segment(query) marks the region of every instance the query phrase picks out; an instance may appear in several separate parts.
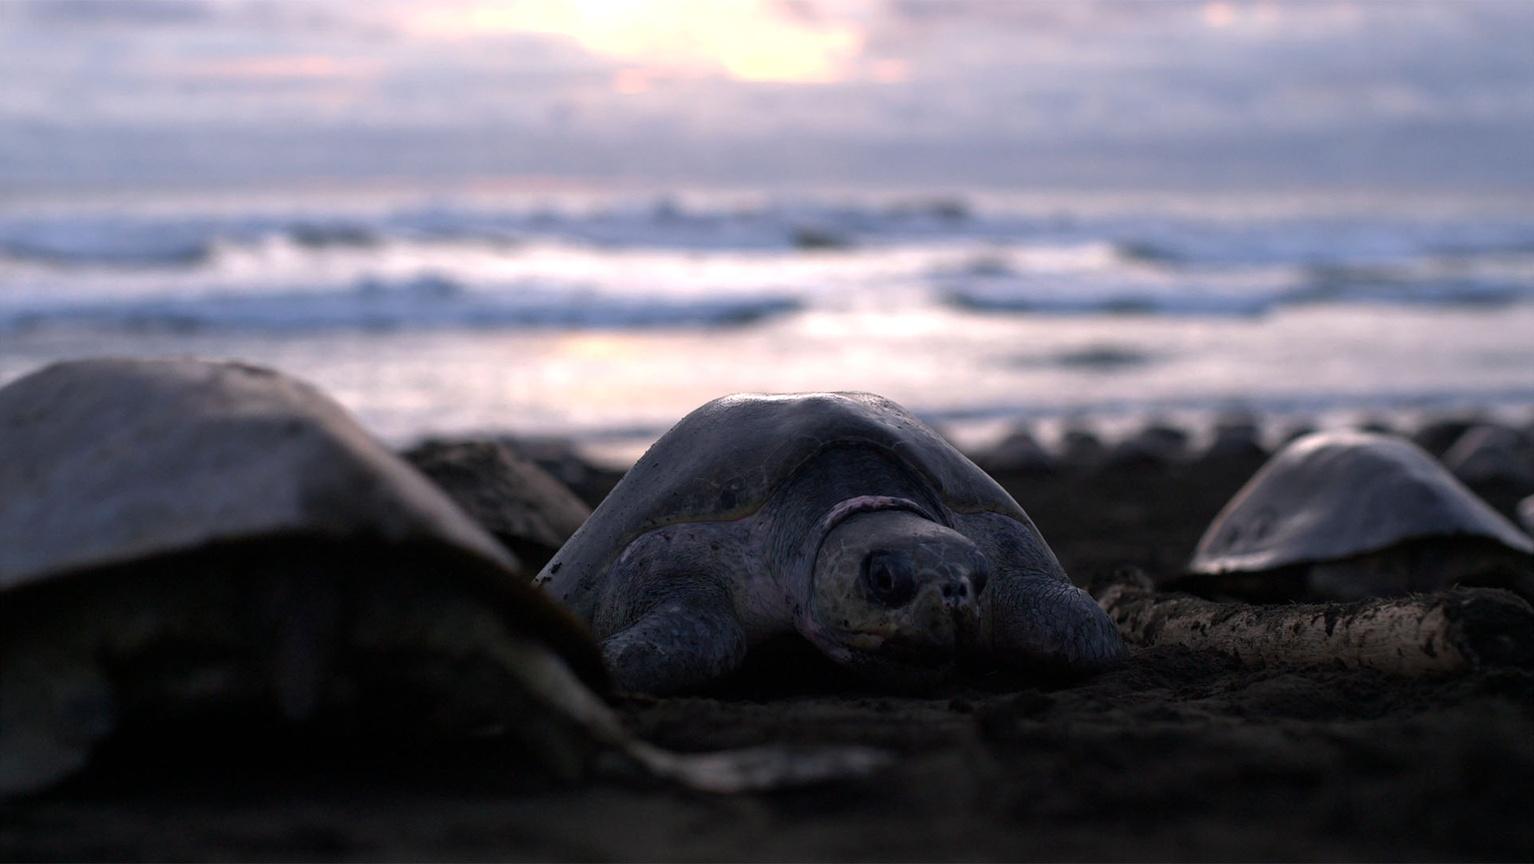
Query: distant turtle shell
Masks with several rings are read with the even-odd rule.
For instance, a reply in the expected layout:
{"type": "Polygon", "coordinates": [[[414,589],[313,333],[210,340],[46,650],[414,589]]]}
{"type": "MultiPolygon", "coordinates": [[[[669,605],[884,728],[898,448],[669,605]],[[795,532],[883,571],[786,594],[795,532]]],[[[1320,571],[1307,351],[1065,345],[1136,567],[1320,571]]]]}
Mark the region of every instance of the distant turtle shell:
{"type": "Polygon", "coordinates": [[[1072,427],[1064,431],[1059,442],[1059,461],[1070,468],[1079,470],[1097,467],[1107,456],[1108,450],[1096,433],[1084,427],[1072,427]]]}
{"type": "Polygon", "coordinates": [[[1053,473],[1058,468],[1054,456],[1039,443],[1026,426],[1018,426],[991,447],[976,454],[973,461],[987,473],[1022,473],[1045,474],[1053,473]]]}
{"type": "Polygon", "coordinates": [[[1152,422],[1120,441],[1109,453],[1108,460],[1111,465],[1117,467],[1149,466],[1164,467],[1186,457],[1189,438],[1188,433],[1182,429],[1165,422],[1152,422]]]}
{"type": "Polygon", "coordinates": [[[489,440],[428,440],[404,452],[402,457],[449,495],[462,510],[495,537],[518,558],[535,568],[541,568],[590,515],[590,509],[573,491],[529,459],[524,458],[505,444],[489,440]]]}
{"type": "Polygon", "coordinates": [[[1481,417],[1473,414],[1458,414],[1434,418],[1423,423],[1410,435],[1411,441],[1435,457],[1440,457],[1467,431],[1485,422],[1481,417]]]}
{"type": "Polygon", "coordinates": [[[1462,536],[1487,538],[1524,553],[1534,553],[1534,543],[1467,489],[1422,449],[1399,437],[1352,431],[1314,433],[1293,441],[1266,463],[1221,511],[1201,538],[1188,569],[1193,574],[1265,571],[1296,564],[1333,560],[1378,551],[1407,540],[1462,536]]]}
{"type": "Polygon", "coordinates": [[[1240,462],[1251,459],[1253,463],[1269,455],[1262,443],[1261,428],[1255,419],[1241,414],[1222,417],[1215,424],[1211,439],[1199,458],[1205,462],[1240,462]]]}
{"type": "Polygon", "coordinates": [[[542,583],[564,567],[594,577],[637,536],[670,524],[741,519],[756,512],[799,467],[829,446],[854,445],[880,449],[916,471],[940,499],[959,512],[993,511],[1027,522],[1027,518],[1014,499],[943,438],[891,400],[867,393],[815,393],[807,394],[736,394],[711,401],[682,419],[647,451],[601,505],[608,517],[589,519],[538,577],[542,583]]]}
{"type": "Polygon", "coordinates": [[[1462,481],[1471,485],[1501,483],[1521,489],[1534,489],[1534,441],[1515,429],[1500,425],[1484,424],[1468,429],[1442,457],[1443,464],[1451,473],[1462,481]]]}
{"type": "Polygon", "coordinates": [[[434,548],[454,566],[443,568],[498,596],[503,613],[555,647],[584,678],[601,680],[600,660],[583,628],[516,576],[517,562],[424,477],[378,443],[335,402],[311,386],[270,370],[240,364],[179,360],[95,359],[54,364],[0,389],[0,593],[102,568],[220,545],[323,540],[434,548]]]}

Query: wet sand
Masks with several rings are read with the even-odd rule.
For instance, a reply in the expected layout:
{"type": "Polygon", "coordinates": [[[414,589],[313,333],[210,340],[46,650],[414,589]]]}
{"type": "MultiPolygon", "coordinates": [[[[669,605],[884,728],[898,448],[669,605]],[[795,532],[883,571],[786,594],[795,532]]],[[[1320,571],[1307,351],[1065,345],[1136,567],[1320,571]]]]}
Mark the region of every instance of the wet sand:
{"type": "MultiPolygon", "coordinates": [[[[1534,671],[1492,670],[1450,679],[1406,680],[1366,671],[1241,667],[1223,656],[1172,649],[1141,650],[1123,668],[1075,685],[988,673],[919,697],[869,692],[793,648],[705,696],[620,699],[620,709],[635,730],[659,744],[689,751],[770,742],[877,744],[900,754],[895,768],[867,780],[815,789],[728,798],[710,797],[612,777],[568,786],[517,771],[515,756],[491,747],[414,757],[369,743],[256,746],[253,739],[220,734],[173,764],[139,746],[108,752],[92,773],[37,799],[0,806],[0,855],[7,859],[194,859],[973,860],[1065,859],[1528,860],[1534,848],[1534,671]]],[[[1079,583],[1127,562],[1160,573],[1185,561],[1204,525],[1261,460],[1250,454],[1215,462],[999,477],[1029,512],[1079,583]]]]}

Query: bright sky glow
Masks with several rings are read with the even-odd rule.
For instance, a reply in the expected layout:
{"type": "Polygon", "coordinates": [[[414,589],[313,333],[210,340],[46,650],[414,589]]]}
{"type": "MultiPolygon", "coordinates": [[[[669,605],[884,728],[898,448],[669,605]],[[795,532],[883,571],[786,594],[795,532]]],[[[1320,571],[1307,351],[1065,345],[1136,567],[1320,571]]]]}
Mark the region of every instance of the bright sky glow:
{"type": "Polygon", "coordinates": [[[260,184],[285,178],[392,179],[558,177],[597,182],[641,178],[661,184],[888,183],[1121,188],[1212,186],[1534,186],[1534,3],[1491,0],[1439,3],[1168,0],[1164,2],[951,0],[366,0],[308,3],[273,0],[0,0],[0,188],[141,182],[260,184]]]}
{"type": "Polygon", "coordinates": [[[290,79],[326,80],[368,77],[379,71],[379,64],[363,59],[346,60],[319,54],[304,55],[274,54],[275,55],[224,59],[214,58],[162,67],[162,71],[192,79],[203,78],[257,81],[262,80],[290,79]]]}
{"type": "Polygon", "coordinates": [[[861,35],[843,23],[814,23],[792,18],[764,0],[681,0],[661,5],[633,0],[526,0],[507,3],[478,2],[464,7],[424,7],[408,19],[407,29],[428,36],[464,39],[507,34],[533,34],[569,38],[594,55],[672,69],[722,72],[740,81],[800,82],[832,82],[860,47],[861,35]]]}

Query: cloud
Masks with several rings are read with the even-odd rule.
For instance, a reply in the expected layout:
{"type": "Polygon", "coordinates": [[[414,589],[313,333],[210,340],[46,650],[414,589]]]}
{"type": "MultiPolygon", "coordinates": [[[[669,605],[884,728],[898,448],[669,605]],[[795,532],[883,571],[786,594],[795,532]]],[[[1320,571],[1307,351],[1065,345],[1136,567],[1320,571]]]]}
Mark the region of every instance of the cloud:
{"type": "Polygon", "coordinates": [[[192,150],[205,177],[373,172],[401,176],[519,172],[599,177],[628,174],[697,182],[838,181],[1104,184],[1493,182],[1497,177],[1527,180],[1534,169],[1513,142],[1534,136],[1534,4],[1159,3],[837,2],[733,0],[729,7],[683,0],[636,5],[617,0],[333,4],[92,0],[35,18],[35,4],[21,5],[27,25],[0,29],[0,123],[33,133],[7,142],[8,172],[40,182],[80,172],[83,158],[105,173],[134,149],[133,177],[174,176],[192,150]],[[58,28],[54,14],[91,20],[89,28],[58,28]]]}
{"type": "Polygon", "coordinates": [[[131,27],[189,23],[208,19],[217,13],[217,6],[204,0],[10,0],[10,15],[29,24],[48,26],[70,26],[93,25],[101,27],[131,27]]]}

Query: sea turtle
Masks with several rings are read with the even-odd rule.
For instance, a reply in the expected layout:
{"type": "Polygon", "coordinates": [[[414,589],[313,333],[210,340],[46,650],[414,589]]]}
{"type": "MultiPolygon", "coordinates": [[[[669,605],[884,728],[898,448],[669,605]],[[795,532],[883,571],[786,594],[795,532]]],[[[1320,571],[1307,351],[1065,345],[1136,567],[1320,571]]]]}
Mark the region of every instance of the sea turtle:
{"type": "Polygon", "coordinates": [[[1124,651],[1114,626],[1086,593],[1072,585],[1026,513],[1002,488],[926,425],[886,398],[864,393],[740,394],[713,400],[685,417],[655,443],[537,578],[537,582],[592,626],[620,689],[658,693],[697,688],[736,669],[753,646],[797,631],[827,656],[866,677],[898,686],[920,686],[944,679],[965,657],[977,656],[1014,665],[1080,672],[1113,663],[1124,651]]]}
{"type": "Polygon", "coordinates": [[[1502,425],[1487,423],[1471,427],[1443,454],[1442,461],[1446,468],[1461,481],[1477,488],[1500,486],[1509,489],[1515,499],[1534,491],[1534,440],[1515,429],[1502,425]]]}
{"type": "Polygon", "coordinates": [[[1163,469],[1187,458],[1189,436],[1186,431],[1168,422],[1154,420],[1122,440],[1112,448],[1108,456],[1108,465],[1113,468],[1144,468],[1163,469]]]}
{"type": "Polygon", "coordinates": [[[1261,429],[1256,419],[1248,414],[1236,412],[1218,418],[1213,428],[1210,440],[1198,460],[1205,465],[1255,465],[1268,456],[1268,451],[1263,447],[1261,429]]]}
{"type": "Polygon", "coordinates": [[[1237,493],[1206,530],[1179,585],[1196,591],[1268,599],[1308,596],[1329,599],[1354,599],[1436,589],[1460,582],[1519,588],[1528,584],[1534,542],[1468,490],[1425,451],[1403,438],[1350,430],[1313,433],[1293,441],[1272,457],[1237,493]]]}
{"type": "Polygon", "coordinates": [[[1462,412],[1426,419],[1409,436],[1414,443],[1435,457],[1441,457],[1467,431],[1486,422],[1484,417],[1475,413],[1462,412]]]}
{"type": "Polygon", "coordinates": [[[566,438],[539,436],[501,437],[500,442],[521,458],[531,461],[567,487],[590,508],[596,506],[621,478],[624,472],[620,467],[591,459],[576,443],[566,438]]]}
{"type": "Polygon", "coordinates": [[[1018,425],[991,447],[976,454],[973,461],[989,474],[1029,474],[1041,476],[1054,474],[1058,467],[1056,458],[1039,443],[1027,426],[1018,425]]]}
{"type": "Polygon", "coordinates": [[[1097,434],[1089,428],[1079,425],[1073,425],[1063,430],[1058,445],[1058,460],[1070,470],[1087,471],[1095,470],[1101,466],[1108,454],[1107,448],[1097,434]]]}
{"type": "MultiPolygon", "coordinates": [[[[0,797],[48,786],[86,764],[94,745],[120,729],[227,729],[231,740],[251,731],[298,729],[452,738],[497,729],[536,763],[564,776],[578,775],[603,753],[695,785],[724,790],[847,766],[786,761],[771,751],[691,759],[665,753],[631,738],[597,694],[605,681],[599,654],[586,629],[529,584],[526,571],[425,478],[368,436],[337,404],[310,386],[265,369],[226,363],[105,359],[55,364],[0,388],[0,797]]],[[[866,754],[839,754],[860,765],[866,754]]]]}
{"type": "Polygon", "coordinates": [[[502,442],[491,440],[427,440],[403,452],[403,458],[445,491],[455,503],[534,571],[543,566],[590,514],[590,509],[575,493],[531,460],[524,457],[502,442]]]}

